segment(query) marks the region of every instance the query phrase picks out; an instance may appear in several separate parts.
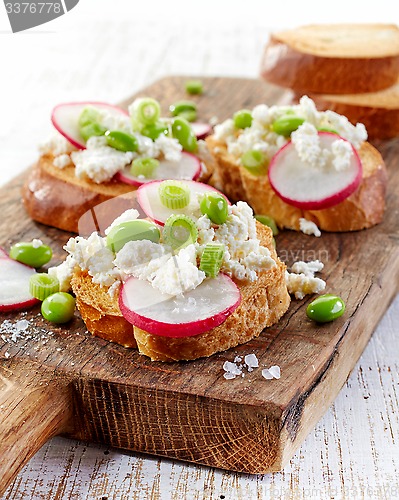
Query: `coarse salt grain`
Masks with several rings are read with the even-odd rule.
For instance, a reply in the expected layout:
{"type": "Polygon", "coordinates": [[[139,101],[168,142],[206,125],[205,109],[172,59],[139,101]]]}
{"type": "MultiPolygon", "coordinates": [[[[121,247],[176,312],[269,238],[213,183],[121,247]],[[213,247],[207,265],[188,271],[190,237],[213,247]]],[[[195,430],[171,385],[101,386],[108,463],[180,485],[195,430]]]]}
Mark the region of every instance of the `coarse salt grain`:
{"type": "Polygon", "coordinates": [[[43,244],[43,242],[39,239],[33,239],[32,242],[32,247],[36,249],[41,247],[43,244]]]}
{"type": "Polygon", "coordinates": [[[275,365],[267,369],[267,368],[262,370],[262,375],[265,379],[269,380],[276,379],[280,379],[281,375],[281,370],[279,366],[275,365]]]}

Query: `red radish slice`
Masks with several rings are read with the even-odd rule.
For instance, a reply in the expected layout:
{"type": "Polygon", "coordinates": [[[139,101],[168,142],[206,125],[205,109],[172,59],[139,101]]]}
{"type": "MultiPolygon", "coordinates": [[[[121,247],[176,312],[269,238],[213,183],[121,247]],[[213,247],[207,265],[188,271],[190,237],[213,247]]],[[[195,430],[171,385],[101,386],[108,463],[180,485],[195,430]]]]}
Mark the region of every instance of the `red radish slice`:
{"type": "Polygon", "coordinates": [[[56,106],[52,111],[51,120],[54,126],[60,134],[61,134],[74,146],[79,149],[86,149],[86,143],[80,134],[78,122],[80,114],[86,106],[92,106],[100,110],[104,110],[113,115],[118,116],[122,115],[126,117],[128,113],[120,108],[103,102],[74,102],[70,103],[63,103],[56,106]]]}
{"type": "Polygon", "coordinates": [[[212,131],[212,127],[209,123],[192,122],[190,124],[198,140],[199,139],[203,139],[209,135],[212,131]]]}
{"type": "Polygon", "coordinates": [[[119,305],[122,313],[127,321],[149,333],[161,336],[178,338],[199,335],[223,323],[226,319],[240,305],[241,295],[237,285],[226,275],[220,274],[214,279],[209,278],[202,282],[197,288],[178,297],[164,294],[156,289],[147,281],[131,277],[123,285],[119,298],[119,305]]]}
{"type": "MultiPolygon", "coordinates": [[[[137,200],[144,213],[158,224],[163,226],[168,217],[174,214],[184,214],[189,216],[193,214],[201,215],[199,208],[199,199],[201,195],[211,192],[221,193],[216,189],[206,184],[193,181],[181,181],[190,188],[190,201],[188,205],[182,209],[170,209],[163,205],[160,199],[159,192],[159,186],[162,181],[153,181],[142,185],[137,191],[137,200]]],[[[231,203],[226,198],[229,204],[231,203]]]]}
{"type": "Polygon", "coordinates": [[[1,247],[0,248],[0,259],[10,259],[10,258],[7,252],[1,247]]]}
{"type": "Polygon", "coordinates": [[[36,273],[35,269],[7,257],[0,256],[0,311],[3,312],[21,309],[30,307],[39,302],[36,298],[33,298],[29,291],[29,281],[31,276],[36,273]]]}
{"type": "Polygon", "coordinates": [[[196,180],[199,176],[201,172],[201,161],[194,155],[183,151],[181,160],[177,162],[173,162],[165,160],[160,161],[159,165],[155,171],[153,177],[149,179],[133,176],[130,172],[130,166],[119,172],[115,175],[114,179],[129,184],[136,186],[140,186],[155,180],[196,180]]]}
{"type": "MultiPolygon", "coordinates": [[[[331,207],[343,201],[357,189],[362,179],[362,164],[358,154],[351,144],[353,152],[349,167],[341,171],[337,171],[331,164],[323,168],[313,167],[301,161],[291,140],[275,154],[271,161],[268,174],[271,186],[280,198],[290,205],[306,210],[319,210],[331,207]]],[[[334,134],[325,132],[319,132],[320,144],[321,148],[331,150],[332,143],[337,140],[346,140],[334,134]]]]}

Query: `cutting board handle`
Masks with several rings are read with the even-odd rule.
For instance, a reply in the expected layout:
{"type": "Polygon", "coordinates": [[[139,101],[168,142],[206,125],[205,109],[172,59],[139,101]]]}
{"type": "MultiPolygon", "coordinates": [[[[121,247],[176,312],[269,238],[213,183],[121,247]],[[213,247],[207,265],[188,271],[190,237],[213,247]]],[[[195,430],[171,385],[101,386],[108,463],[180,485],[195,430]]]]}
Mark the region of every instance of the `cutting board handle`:
{"type": "Polygon", "coordinates": [[[37,451],[42,447],[45,442],[55,435],[67,432],[72,421],[72,392],[67,381],[55,376],[53,372],[47,372],[33,363],[18,363],[8,360],[0,360],[0,497],[20,470],[37,451]]]}

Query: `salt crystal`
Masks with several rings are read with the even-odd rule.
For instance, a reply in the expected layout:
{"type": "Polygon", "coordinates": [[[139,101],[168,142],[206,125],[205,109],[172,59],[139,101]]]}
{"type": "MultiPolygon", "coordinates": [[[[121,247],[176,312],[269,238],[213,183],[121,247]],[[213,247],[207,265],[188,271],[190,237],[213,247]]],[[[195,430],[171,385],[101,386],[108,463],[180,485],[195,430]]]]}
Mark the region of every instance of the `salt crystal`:
{"type": "Polygon", "coordinates": [[[32,242],[32,247],[36,249],[41,247],[43,244],[43,242],[39,239],[33,239],[32,242]]]}
{"type": "Polygon", "coordinates": [[[242,357],[240,356],[236,356],[234,359],[234,363],[240,363],[242,361],[242,357]]]}
{"type": "Polygon", "coordinates": [[[15,323],[14,328],[15,328],[20,331],[22,331],[26,330],[29,326],[29,320],[28,322],[25,318],[24,320],[19,320],[15,323]]]}
{"type": "Polygon", "coordinates": [[[10,358],[10,353],[9,352],[5,352],[4,356],[5,356],[6,359],[10,358]]]}
{"type": "Polygon", "coordinates": [[[270,368],[269,369],[270,374],[276,379],[280,379],[281,373],[280,367],[275,365],[270,368]]]}
{"type": "Polygon", "coordinates": [[[235,375],[229,372],[227,372],[223,374],[224,378],[228,380],[233,379],[236,377],[235,375]]]}
{"type": "Polygon", "coordinates": [[[223,366],[223,369],[227,372],[229,372],[233,374],[234,375],[240,375],[242,371],[236,364],[228,361],[226,361],[223,366]]]}
{"type": "Polygon", "coordinates": [[[268,369],[263,369],[261,373],[264,378],[268,380],[274,379],[273,378],[273,376],[268,369]]]}
{"type": "Polygon", "coordinates": [[[245,363],[248,367],[248,371],[250,371],[250,369],[257,368],[259,365],[258,360],[255,354],[249,354],[245,356],[244,361],[245,363]]]}

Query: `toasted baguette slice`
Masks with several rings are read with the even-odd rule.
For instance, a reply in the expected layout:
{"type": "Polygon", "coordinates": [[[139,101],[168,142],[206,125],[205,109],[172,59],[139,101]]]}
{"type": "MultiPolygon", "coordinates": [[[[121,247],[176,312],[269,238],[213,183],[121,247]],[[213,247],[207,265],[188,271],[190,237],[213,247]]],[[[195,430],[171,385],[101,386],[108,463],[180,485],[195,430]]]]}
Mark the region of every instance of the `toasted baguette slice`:
{"type": "Polygon", "coordinates": [[[310,96],[314,101],[319,110],[325,110],[329,109],[347,117],[354,124],[359,122],[364,124],[367,130],[369,139],[388,139],[399,136],[399,79],[395,85],[383,90],[376,92],[357,94],[345,94],[341,95],[329,94],[311,94],[310,96]]]}
{"type": "Polygon", "coordinates": [[[397,25],[381,24],[337,24],[333,25],[311,25],[272,34],[265,49],[261,65],[261,75],[270,82],[303,93],[313,92],[318,93],[339,94],[373,92],[389,87],[395,83],[399,75],[399,29],[397,25]]]}
{"type": "Polygon", "coordinates": [[[95,206],[115,197],[127,194],[135,190],[134,186],[113,181],[100,184],[96,184],[87,180],[76,178],[75,169],[72,165],[62,169],[53,166],[53,156],[46,155],[41,157],[30,173],[23,187],[22,196],[25,207],[30,217],[38,222],[67,231],[79,233],[78,221],[82,216],[95,206]]]}
{"type": "MultiPolygon", "coordinates": [[[[25,207],[29,215],[32,219],[41,223],[74,233],[87,234],[99,229],[96,225],[96,215],[89,213],[92,209],[109,200],[120,197],[113,207],[107,206],[105,211],[101,215],[101,229],[105,229],[117,216],[125,210],[132,207],[132,200],[134,200],[134,192],[138,189],[134,186],[113,180],[98,184],[85,179],[76,178],[74,166],[68,166],[62,169],[53,166],[54,157],[50,155],[45,155],[41,157],[32,169],[22,189],[22,196],[25,207]],[[86,214],[85,218],[81,219],[86,214]]],[[[202,147],[198,154],[202,164],[202,170],[199,181],[204,182],[208,181],[213,172],[213,160],[206,147],[202,147]]]]}
{"type": "Polygon", "coordinates": [[[76,297],[78,309],[88,329],[92,334],[127,347],[135,347],[136,341],[140,353],[149,356],[152,360],[165,361],[190,360],[208,356],[246,342],[260,335],[263,329],[277,322],[288,308],[290,301],[285,282],[285,266],[277,257],[272,241],[272,232],[267,228],[257,223],[258,236],[264,246],[268,247],[277,264],[272,270],[260,274],[258,280],[252,283],[236,281],[242,296],[241,304],[226,320],[223,324],[200,335],[182,338],[170,338],[153,335],[134,327],[123,318],[118,305],[118,293],[112,299],[105,289],[92,282],[91,277],[85,272],[76,272],[71,284],[76,297]]]}
{"type": "Polygon", "coordinates": [[[246,169],[237,165],[234,157],[227,152],[226,145],[215,140],[213,136],[207,138],[208,147],[216,158],[218,167],[214,175],[225,194],[234,202],[237,198],[247,201],[252,207],[256,214],[266,214],[274,218],[279,227],[299,230],[299,218],[305,218],[316,223],[321,230],[336,232],[359,230],[370,227],[382,221],[385,208],[385,196],[387,180],[387,174],[384,162],[379,152],[370,144],[366,142],[362,144],[359,153],[363,167],[363,180],[356,191],[342,202],[330,208],[322,210],[302,210],[288,204],[279,198],[270,185],[267,175],[261,176],[254,176],[246,169]]]}

